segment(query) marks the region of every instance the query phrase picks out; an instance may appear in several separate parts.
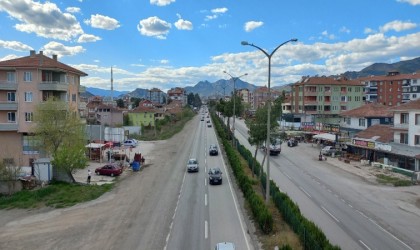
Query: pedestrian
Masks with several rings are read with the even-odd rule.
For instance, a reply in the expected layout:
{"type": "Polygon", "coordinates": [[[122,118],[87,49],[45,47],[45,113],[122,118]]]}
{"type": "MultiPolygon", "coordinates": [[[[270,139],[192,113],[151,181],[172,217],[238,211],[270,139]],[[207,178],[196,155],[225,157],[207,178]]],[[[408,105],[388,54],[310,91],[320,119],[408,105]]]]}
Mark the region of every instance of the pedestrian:
{"type": "Polygon", "coordinates": [[[91,171],[89,168],[88,171],[87,183],[90,184],[91,180],[91,171]]]}

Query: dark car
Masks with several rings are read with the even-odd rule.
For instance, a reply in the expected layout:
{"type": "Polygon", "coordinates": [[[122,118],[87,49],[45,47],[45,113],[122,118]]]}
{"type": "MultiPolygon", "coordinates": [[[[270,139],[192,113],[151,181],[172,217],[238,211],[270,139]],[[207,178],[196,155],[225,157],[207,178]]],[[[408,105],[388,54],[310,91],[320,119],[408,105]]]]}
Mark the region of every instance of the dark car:
{"type": "Polygon", "coordinates": [[[103,166],[95,169],[95,173],[98,175],[102,175],[117,176],[121,174],[122,172],[122,168],[116,165],[112,164],[107,164],[103,166]]]}
{"type": "Polygon", "coordinates": [[[209,152],[210,156],[217,155],[218,155],[218,149],[216,145],[212,144],[211,146],[210,144],[209,152]]]}
{"type": "Polygon", "coordinates": [[[208,173],[209,175],[209,184],[222,184],[222,173],[220,169],[218,168],[210,168],[208,173]]]}
{"type": "Polygon", "coordinates": [[[287,145],[290,147],[294,147],[298,145],[298,141],[295,139],[290,139],[287,141],[287,145]]]}

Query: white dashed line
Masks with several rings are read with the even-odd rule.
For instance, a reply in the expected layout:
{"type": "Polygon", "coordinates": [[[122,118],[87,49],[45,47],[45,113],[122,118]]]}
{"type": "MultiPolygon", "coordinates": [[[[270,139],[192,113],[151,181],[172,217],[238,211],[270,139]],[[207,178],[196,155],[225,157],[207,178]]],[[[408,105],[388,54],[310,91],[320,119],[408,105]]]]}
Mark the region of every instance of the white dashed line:
{"type": "Polygon", "coordinates": [[[299,186],[299,187],[308,197],[312,198],[312,197],[303,187],[299,186]]]}
{"type": "Polygon", "coordinates": [[[337,218],[330,213],[325,207],[321,206],[321,208],[335,220],[338,222],[340,222],[337,218]]]}
{"type": "Polygon", "coordinates": [[[370,250],[370,249],[363,241],[359,240],[359,241],[366,249],[370,250]]]}
{"type": "Polygon", "coordinates": [[[207,206],[208,202],[207,204],[207,194],[205,194],[204,199],[205,206],[207,206]]]}
{"type": "Polygon", "coordinates": [[[204,232],[205,236],[204,234],[206,240],[208,237],[208,223],[206,219],[205,224],[205,234],[204,232]]]}

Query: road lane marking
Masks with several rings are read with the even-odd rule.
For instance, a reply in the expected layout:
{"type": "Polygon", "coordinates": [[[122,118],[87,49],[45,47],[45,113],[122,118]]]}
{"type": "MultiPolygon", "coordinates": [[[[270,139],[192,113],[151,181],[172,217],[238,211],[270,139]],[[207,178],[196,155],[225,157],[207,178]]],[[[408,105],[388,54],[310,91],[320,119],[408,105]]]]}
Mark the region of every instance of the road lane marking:
{"type": "Polygon", "coordinates": [[[381,226],[374,221],[373,219],[369,218],[370,221],[379,228],[386,233],[399,242],[407,248],[412,250],[412,248],[398,238],[391,233],[389,232],[381,226]]]}
{"type": "Polygon", "coordinates": [[[204,178],[204,185],[207,186],[207,178],[204,178]]]}
{"type": "Polygon", "coordinates": [[[204,200],[205,206],[207,206],[207,194],[205,194],[205,199],[204,197],[205,202],[204,200]]]}
{"type": "Polygon", "coordinates": [[[321,208],[335,220],[338,222],[340,222],[337,218],[328,211],[325,207],[321,206],[321,208]]]}
{"type": "Polygon", "coordinates": [[[292,179],[288,174],[283,172],[283,173],[288,179],[292,180],[292,179]]]}
{"type": "Polygon", "coordinates": [[[312,198],[312,197],[303,187],[299,186],[299,187],[308,197],[312,198]]]}
{"type": "Polygon", "coordinates": [[[208,237],[208,222],[209,221],[205,220],[205,234],[204,232],[205,236],[205,239],[209,238],[208,237]]]}
{"type": "Polygon", "coordinates": [[[363,241],[359,240],[359,241],[363,246],[369,250],[371,250],[363,241]]]}

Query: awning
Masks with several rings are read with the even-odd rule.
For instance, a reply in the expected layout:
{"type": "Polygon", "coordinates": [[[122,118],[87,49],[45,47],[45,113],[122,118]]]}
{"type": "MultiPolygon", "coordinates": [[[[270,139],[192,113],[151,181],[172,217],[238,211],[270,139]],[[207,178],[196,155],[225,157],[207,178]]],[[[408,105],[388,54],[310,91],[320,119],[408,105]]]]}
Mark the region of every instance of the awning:
{"type": "MultiPolygon", "coordinates": [[[[336,135],[334,134],[327,133],[323,133],[323,134],[314,135],[313,138],[318,139],[333,141],[333,143],[336,139],[336,135]]],[[[338,138],[340,138],[339,135],[338,138]]]]}
{"type": "Polygon", "coordinates": [[[89,148],[101,148],[105,146],[105,144],[97,143],[90,143],[84,147],[89,148]]]}

